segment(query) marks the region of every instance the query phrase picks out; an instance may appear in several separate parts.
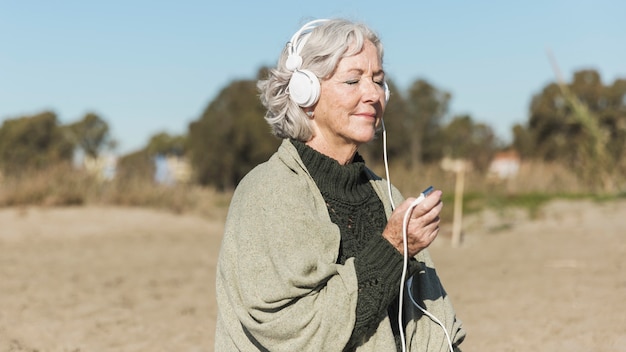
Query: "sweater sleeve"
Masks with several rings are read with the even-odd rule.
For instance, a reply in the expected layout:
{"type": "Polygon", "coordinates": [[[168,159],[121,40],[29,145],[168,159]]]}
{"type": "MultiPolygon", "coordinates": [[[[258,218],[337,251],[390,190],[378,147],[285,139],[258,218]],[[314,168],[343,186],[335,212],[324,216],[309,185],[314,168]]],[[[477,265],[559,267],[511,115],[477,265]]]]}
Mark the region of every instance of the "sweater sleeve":
{"type": "Polygon", "coordinates": [[[343,265],[336,264],[340,238],[339,229],[328,218],[326,207],[321,197],[311,197],[305,183],[295,181],[274,172],[272,180],[255,178],[242,181],[232,199],[219,258],[216,285],[218,305],[219,336],[216,336],[216,350],[325,351],[340,351],[345,347],[353,330],[358,292],[357,281],[352,258],[343,265]]]}
{"type": "MultiPolygon", "coordinates": [[[[390,243],[381,236],[374,236],[355,258],[355,268],[358,284],[358,296],[356,310],[356,319],[355,326],[350,339],[349,346],[356,347],[375,331],[380,322],[388,312],[389,305],[398,297],[400,280],[402,275],[403,257],[390,243]]],[[[419,270],[419,264],[415,259],[410,258],[407,278],[419,270]]]]}

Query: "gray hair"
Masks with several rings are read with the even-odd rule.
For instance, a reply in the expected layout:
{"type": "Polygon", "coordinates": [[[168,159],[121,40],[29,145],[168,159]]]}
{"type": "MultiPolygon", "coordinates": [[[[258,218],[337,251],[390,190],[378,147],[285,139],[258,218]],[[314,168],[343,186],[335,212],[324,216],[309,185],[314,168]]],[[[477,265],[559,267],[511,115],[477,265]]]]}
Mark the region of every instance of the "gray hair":
{"type": "MultiPolygon", "coordinates": [[[[334,19],[323,23],[313,29],[306,43],[300,52],[303,61],[301,68],[311,71],[321,80],[331,76],[342,58],[358,54],[362,49],[366,41],[370,41],[377,49],[381,63],[383,56],[383,47],[378,35],[365,25],[342,19],[334,19]]],[[[279,138],[290,138],[305,142],[313,136],[313,130],[310,124],[310,120],[302,108],[290,99],[287,89],[293,71],[286,69],[286,61],[289,54],[289,48],[286,44],[279,59],[277,67],[270,70],[267,80],[260,80],[257,85],[260,92],[260,100],[267,110],[265,118],[272,129],[272,133],[279,138]]]]}

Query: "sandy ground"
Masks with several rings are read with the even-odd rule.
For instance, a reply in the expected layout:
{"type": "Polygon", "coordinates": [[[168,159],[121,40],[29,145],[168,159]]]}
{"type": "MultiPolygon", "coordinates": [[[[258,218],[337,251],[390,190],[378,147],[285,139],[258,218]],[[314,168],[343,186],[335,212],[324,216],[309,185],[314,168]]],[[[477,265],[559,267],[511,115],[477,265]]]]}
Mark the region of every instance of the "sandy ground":
{"type": "MultiPolygon", "coordinates": [[[[52,208],[0,209],[0,352],[17,351],[44,352],[115,351],[211,351],[215,325],[214,272],[223,224],[219,221],[133,208],[78,207],[74,208],[52,208]]],[[[440,236],[431,248],[439,273],[469,335],[463,345],[464,351],[626,351],[626,201],[603,204],[556,201],[543,208],[537,219],[529,220],[526,214],[514,211],[501,214],[484,213],[466,218],[464,224],[464,240],[460,248],[450,247],[449,225],[444,226],[440,236]]]]}

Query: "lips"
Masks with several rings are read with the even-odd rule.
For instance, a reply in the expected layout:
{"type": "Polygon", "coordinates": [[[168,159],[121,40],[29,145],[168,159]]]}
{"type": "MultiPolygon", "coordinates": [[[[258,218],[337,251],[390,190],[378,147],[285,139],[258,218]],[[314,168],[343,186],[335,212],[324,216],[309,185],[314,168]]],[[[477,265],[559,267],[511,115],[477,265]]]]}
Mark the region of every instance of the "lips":
{"type": "Polygon", "coordinates": [[[377,115],[376,112],[358,112],[360,113],[355,113],[354,115],[362,117],[370,118],[375,119],[377,115]]]}

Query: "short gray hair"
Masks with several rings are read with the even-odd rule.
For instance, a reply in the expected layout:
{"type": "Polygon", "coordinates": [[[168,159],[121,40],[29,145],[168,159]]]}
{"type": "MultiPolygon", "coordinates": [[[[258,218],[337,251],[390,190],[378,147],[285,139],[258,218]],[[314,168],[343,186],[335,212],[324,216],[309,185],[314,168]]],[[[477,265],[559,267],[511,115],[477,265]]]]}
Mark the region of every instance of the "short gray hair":
{"type": "MultiPolygon", "coordinates": [[[[313,29],[300,54],[303,60],[301,68],[311,71],[321,80],[330,77],[334,72],[341,58],[357,54],[361,51],[366,41],[370,41],[377,49],[381,63],[383,56],[383,47],[378,35],[366,25],[343,19],[334,19],[323,23],[313,29]]],[[[312,137],[313,131],[308,117],[301,107],[290,99],[287,89],[293,71],[286,69],[286,61],[289,54],[289,48],[286,44],[279,59],[277,67],[269,70],[269,75],[267,79],[259,81],[257,85],[260,92],[260,100],[267,110],[265,118],[272,129],[272,133],[279,138],[290,138],[305,142],[312,137]]]]}

